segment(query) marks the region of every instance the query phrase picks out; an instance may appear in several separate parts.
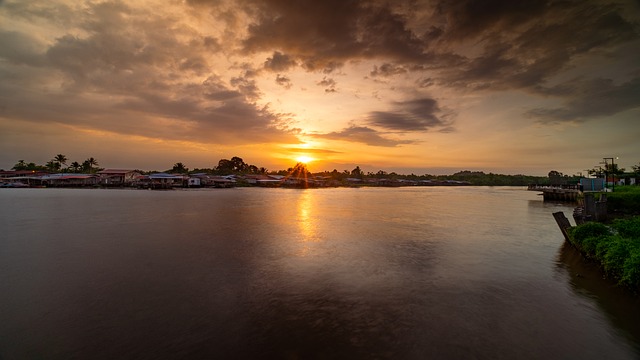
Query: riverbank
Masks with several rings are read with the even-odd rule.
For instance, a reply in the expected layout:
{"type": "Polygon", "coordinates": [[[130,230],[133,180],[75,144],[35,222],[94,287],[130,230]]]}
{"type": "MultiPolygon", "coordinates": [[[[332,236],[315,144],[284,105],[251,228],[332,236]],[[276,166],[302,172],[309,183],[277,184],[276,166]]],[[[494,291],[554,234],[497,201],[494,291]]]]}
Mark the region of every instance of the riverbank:
{"type": "Polygon", "coordinates": [[[568,240],[586,257],[600,263],[607,277],[614,279],[621,285],[628,288],[636,294],[640,293],[640,215],[624,219],[617,219],[606,225],[598,222],[590,222],[568,229],[568,240]]]}

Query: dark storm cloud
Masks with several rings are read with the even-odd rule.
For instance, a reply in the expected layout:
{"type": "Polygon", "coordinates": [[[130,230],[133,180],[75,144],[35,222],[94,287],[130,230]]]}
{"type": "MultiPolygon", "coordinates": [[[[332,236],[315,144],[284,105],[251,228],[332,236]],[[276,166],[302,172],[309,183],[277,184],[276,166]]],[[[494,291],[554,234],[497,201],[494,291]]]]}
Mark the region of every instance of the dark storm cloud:
{"type": "Polygon", "coordinates": [[[603,50],[639,38],[637,22],[625,18],[623,8],[607,3],[592,1],[539,1],[521,2],[499,1],[482,2],[472,1],[441,2],[439,9],[449,21],[444,35],[445,39],[458,41],[478,39],[484,44],[482,54],[469,59],[459,67],[448,72],[442,81],[452,86],[479,89],[491,88],[498,90],[513,88],[529,89],[542,83],[566,68],[572,60],[598,49],[603,50]]]}
{"type": "Polygon", "coordinates": [[[396,111],[379,111],[371,112],[368,120],[368,124],[390,130],[407,132],[414,131],[426,131],[434,128],[450,126],[450,121],[445,120],[442,115],[449,117],[439,107],[436,100],[425,98],[402,102],[394,103],[396,111]]]}
{"type": "Polygon", "coordinates": [[[589,81],[576,82],[569,86],[565,84],[561,89],[550,89],[549,92],[553,92],[558,96],[565,97],[564,106],[552,108],[538,108],[530,110],[527,114],[542,123],[552,123],[572,121],[584,121],[592,117],[613,115],[619,112],[640,107],[640,78],[635,78],[627,82],[617,85],[608,79],[596,79],[589,81]]]}
{"type": "Polygon", "coordinates": [[[356,126],[351,126],[338,132],[333,132],[325,134],[310,134],[311,136],[325,139],[346,141],[353,142],[357,142],[373,146],[388,147],[395,147],[399,145],[416,143],[415,141],[407,140],[400,140],[390,139],[383,136],[377,131],[368,127],[356,126]]]}
{"type": "Polygon", "coordinates": [[[381,2],[373,1],[269,1],[249,2],[256,5],[255,17],[256,22],[248,28],[249,33],[244,42],[245,51],[250,52],[283,49],[290,57],[298,59],[309,72],[325,69],[331,64],[340,66],[352,60],[373,59],[392,60],[374,68],[370,76],[391,76],[405,71],[430,72],[423,86],[434,84],[442,85],[465,91],[489,91],[517,89],[537,94],[536,89],[571,66],[579,57],[592,55],[596,51],[606,51],[622,44],[639,38],[638,3],[630,1],[616,3],[612,1],[554,0],[528,0],[522,1],[500,0],[454,0],[381,2]]]}
{"type": "Polygon", "coordinates": [[[275,48],[282,49],[288,54],[300,60],[308,70],[334,69],[341,66],[347,60],[383,56],[411,61],[419,61],[424,58],[423,45],[416,35],[407,29],[404,16],[392,12],[389,7],[379,5],[374,2],[366,2],[335,0],[323,1],[306,0],[286,2],[273,0],[274,1],[249,1],[257,10],[257,22],[249,27],[249,35],[244,42],[246,52],[267,51],[275,48]]]}

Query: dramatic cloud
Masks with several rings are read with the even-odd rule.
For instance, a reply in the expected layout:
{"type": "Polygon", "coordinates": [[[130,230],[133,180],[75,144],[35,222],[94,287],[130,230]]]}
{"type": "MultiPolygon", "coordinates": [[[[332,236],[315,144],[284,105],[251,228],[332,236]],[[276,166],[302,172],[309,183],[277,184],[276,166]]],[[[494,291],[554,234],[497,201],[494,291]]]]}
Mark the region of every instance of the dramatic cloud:
{"type": "Polygon", "coordinates": [[[396,66],[392,64],[386,63],[379,66],[374,66],[374,68],[370,74],[372,77],[376,77],[380,76],[383,77],[387,77],[399,74],[403,74],[407,72],[407,69],[401,66],[396,66]]]}
{"type": "MultiPolygon", "coordinates": [[[[46,125],[61,131],[105,132],[117,136],[184,142],[210,150],[220,146],[263,146],[267,149],[316,139],[318,147],[344,155],[345,141],[364,147],[393,147],[423,155],[417,162],[449,156],[442,148],[470,146],[464,154],[483,152],[489,157],[507,152],[495,149],[501,141],[517,149],[530,141],[530,131],[542,133],[552,125],[570,122],[576,125],[572,133],[589,137],[603,121],[618,121],[618,131],[626,134],[633,125],[627,122],[640,111],[640,3],[634,0],[398,0],[296,0],[194,0],[171,2],[157,0],[88,2],[73,0],[0,0],[0,143],[9,144],[9,136],[28,126],[46,125]]],[[[26,143],[27,136],[11,135],[12,144],[26,143]]],[[[254,151],[266,157],[269,152],[262,149],[254,151]]]]}
{"type": "Polygon", "coordinates": [[[290,57],[281,53],[276,51],[271,58],[268,58],[264,65],[265,68],[274,72],[279,72],[286,71],[292,67],[296,66],[296,62],[290,57]]]}
{"type": "MultiPolygon", "coordinates": [[[[424,131],[438,127],[447,127],[451,124],[438,114],[443,114],[436,101],[429,98],[421,99],[395,103],[396,111],[387,112],[379,111],[371,112],[368,121],[370,125],[376,126],[395,131],[424,131]]],[[[449,115],[445,114],[443,115],[449,117],[449,115]]]]}
{"type": "Polygon", "coordinates": [[[599,116],[610,116],[623,111],[640,107],[640,78],[635,78],[618,86],[608,79],[596,79],[586,82],[577,82],[571,85],[565,84],[561,90],[556,89],[549,91],[565,98],[564,107],[550,108],[538,108],[530,110],[527,114],[542,123],[550,123],[572,121],[582,121],[599,116]]]}
{"type": "Polygon", "coordinates": [[[415,141],[407,140],[396,140],[384,137],[377,131],[367,127],[351,126],[338,132],[333,132],[325,134],[317,134],[311,135],[317,138],[321,138],[335,140],[357,142],[373,146],[390,147],[395,147],[399,145],[416,143],[415,141]]]}

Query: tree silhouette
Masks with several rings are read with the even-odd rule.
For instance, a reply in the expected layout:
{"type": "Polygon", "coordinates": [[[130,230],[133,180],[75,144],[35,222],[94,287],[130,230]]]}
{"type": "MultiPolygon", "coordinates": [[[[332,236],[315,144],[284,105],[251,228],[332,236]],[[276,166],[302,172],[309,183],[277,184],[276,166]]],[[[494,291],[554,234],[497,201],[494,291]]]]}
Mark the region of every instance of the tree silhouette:
{"type": "Polygon", "coordinates": [[[640,161],[637,165],[633,165],[632,168],[634,172],[637,176],[640,176],[640,161]]]}
{"type": "Polygon", "coordinates": [[[72,162],[69,168],[74,172],[78,172],[82,170],[82,165],[76,161],[72,162]]]}
{"type": "Polygon", "coordinates": [[[291,169],[290,174],[293,176],[300,178],[304,177],[305,179],[308,175],[312,174],[308,171],[307,165],[301,162],[299,162],[291,169]]]}
{"type": "Polygon", "coordinates": [[[21,170],[26,170],[28,165],[25,162],[25,161],[21,159],[12,167],[12,170],[20,171],[21,170]]]}
{"type": "Polygon", "coordinates": [[[58,168],[61,169],[62,167],[62,165],[66,165],[67,159],[68,158],[64,155],[62,154],[58,154],[54,157],[53,161],[54,161],[59,164],[58,168]]]}
{"type": "Polygon", "coordinates": [[[174,164],[172,170],[170,172],[183,174],[188,172],[188,168],[186,168],[184,164],[180,162],[174,164]]]}
{"type": "Polygon", "coordinates": [[[45,164],[46,168],[50,171],[55,172],[59,171],[61,167],[60,163],[59,163],[54,160],[51,160],[45,164]]]}
{"type": "Polygon", "coordinates": [[[92,173],[95,165],[96,168],[99,165],[96,159],[92,157],[90,157],[83,162],[82,167],[84,172],[87,172],[92,173]]]}

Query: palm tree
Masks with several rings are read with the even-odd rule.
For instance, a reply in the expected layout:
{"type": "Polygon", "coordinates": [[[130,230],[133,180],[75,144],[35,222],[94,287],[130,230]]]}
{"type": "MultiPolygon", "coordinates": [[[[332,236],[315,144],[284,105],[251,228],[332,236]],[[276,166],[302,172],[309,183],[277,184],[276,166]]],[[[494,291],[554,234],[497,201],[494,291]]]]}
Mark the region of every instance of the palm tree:
{"type": "Polygon", "coordinates": [[[82,166],[84,171],[89,171],[87,172],[91,173],[93,172],[93,168],[94,166],[98,166],[98,164],[97,160],[92,157],[90,157],[83,162],[82,166]]]}
{"type": "Polygon", "coordinates": [[[51,161],[47,162],[45,166],[46,166],[49,171],[56,172],[60,170],[60,163],[57,162],[53,160],[49,160],[51,161]]]}
{"type": "Polygon", "coordinates": [[[79,172],[82,168],[81,164],[76,161],[75,161],[71,163],[70,168],[73,172],[79,172]]]}
{"type": "Polygon", "coordinates": [[[176,163],[175,163],[171,171],[171,172],[176,173],[186,173],[188,172],[188,168],[186,168],[184,164],[180,162],[176,163]]]}
{"type": "Polygon", "coordinates": [[[58,154],[54,157],[53,161],[57,162],[59,165],[58,169],[59,168],[62,168],[62,165],[66,165],[67,159],[68,158],[64,155],[62,154],[58,154]]]}

